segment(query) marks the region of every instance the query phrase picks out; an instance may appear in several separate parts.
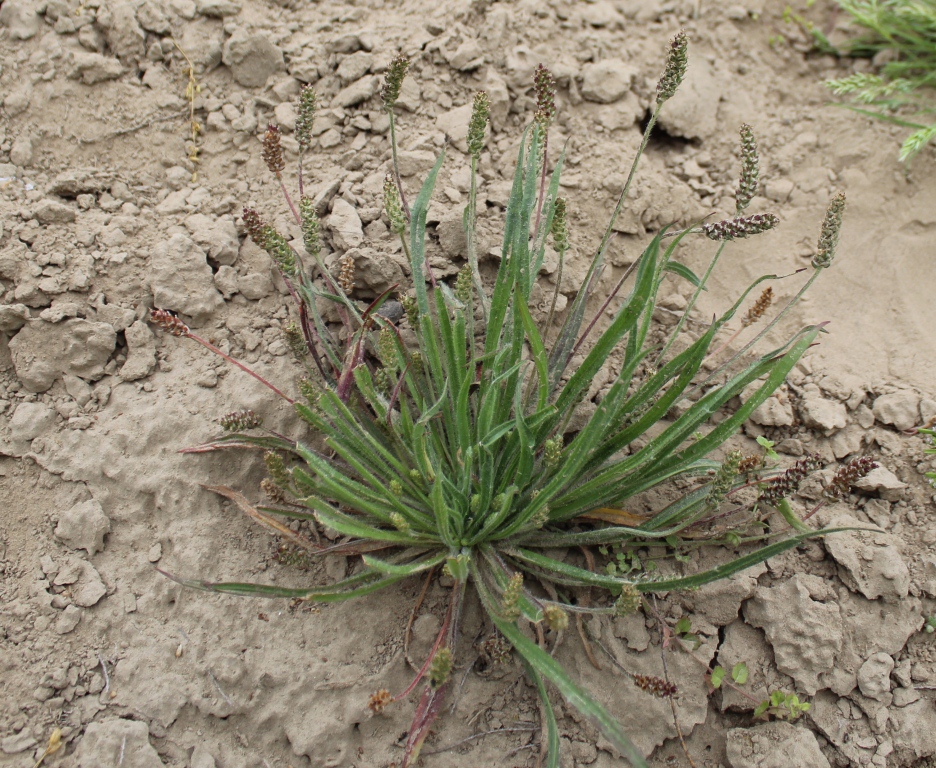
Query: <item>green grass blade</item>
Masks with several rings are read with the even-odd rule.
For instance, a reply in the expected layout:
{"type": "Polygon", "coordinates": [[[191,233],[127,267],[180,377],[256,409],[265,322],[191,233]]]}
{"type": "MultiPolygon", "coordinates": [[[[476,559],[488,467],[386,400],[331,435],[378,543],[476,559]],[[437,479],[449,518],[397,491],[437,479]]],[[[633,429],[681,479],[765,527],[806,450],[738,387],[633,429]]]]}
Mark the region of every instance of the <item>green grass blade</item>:
{"type": "Polygon", "coordinates": [[[442,563],[448,555],[444,550],[434,555],[404,564],[392,564],[368,554],[362,556],[365,565],[377,572],[390,575],[405,577],[428,570],[442,563]]]}
{"type": "Polygon", "coordinates": [[[515,623],[508,621],[501,616],[493,597],[482,582],[480,576],[476,576],[475,582],[485,608],[498,629],[533,669],[556,686],[567,702],[597,727],[601,732],[630,762],[633,768],[649,768],[646,761],[627,736],[622,727],[604,708],[573,681],[559,663],[521,632],[515,623]]]}
{"type": "Polygon", "coordinates": [[[559,753],[560,747],[559,734],[555,714],[549,698],[545,684],[542,677],[524,656],[520,654],[520,659],[528,675],[536,689],[542,705],[542,710],[547,733],[547,747],[545,768],[559,768],[559,753]]]}

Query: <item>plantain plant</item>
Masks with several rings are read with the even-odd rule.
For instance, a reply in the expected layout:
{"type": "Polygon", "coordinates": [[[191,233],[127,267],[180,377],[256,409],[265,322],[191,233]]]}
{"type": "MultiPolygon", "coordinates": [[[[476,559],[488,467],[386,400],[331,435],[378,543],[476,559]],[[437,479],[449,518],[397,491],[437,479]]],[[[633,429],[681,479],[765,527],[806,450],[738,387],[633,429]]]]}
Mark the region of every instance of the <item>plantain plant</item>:
{"type": "MultiPolygon", "coordinates": [[[[757,151],[750,128],[742,129],[742,175],[734,218],[653,236],[626,276],[630,293],[619,299],[625,279],[587,317],[614,228],[660,110],[682,82],[687,66],[687,38],[682,32],[672,40],[645,133],[623,190],[577,295],[564,312],[540,312],[530,301],[551,240],[561,269],[569,249],[567,202],[557,195],[564,151],[549,171],[549,127],[556,113],[552,76],[541,66],[535,73],[536,112],[520,143],[496,272],[482,276],[477,250],[477,180],[487,121],[488,97],[476,95],[467,142],[472,184],[464,217],[469,258],[450,286],[434,273],[427,258],[427,208],[444,158],[440,156],[410,206],[394,165],[384,186],[386,215],[409,260],[413,283],[394,306],[394,287],[366,305],[354,299],[354,263],[347,255],[334,276],[323,263],[315,205],[303,192],[302,156],[310,147],[316,95],[308,87],[299,96],[300,197],[288,203],[303,234],[303,255],[253,210],[243,213],[249,236],[272,255],[296,303],[296,319],[286,336],[308,369],[296,400],[270,385],[272,392],[290,402],[312,432],[295,439],[264,430],[252,412],[237,412],[221,420],[227,434],[193,451],[249,446],[264,450],[269,477],[262,485],[274,502],[257,506],[229,487],[212,487],[257,520],[311,553],[360,556],[360,568],[337,584],[286,587],[170,577],[187,586],[228,594],[333,602],[360,597],[414,576],[447,575],[449,598],[442,625],[425,665],[405,692],[376,692],[369,703],[376,713],[425,681],[406,744],[403,767],[413,764],[449,689],[465,600],[478,600],[499,637],[515,650],[540,698],[547,766],[559,766],[559,733],[547,685],[596,725],[634,767],[647,765],[622,726],[544,648],[545,631],[562,632],[572,614],[621,615],[641,609],[643,595],[697,587],[729,576],[820,533],[805,526],[784,501],[788,484],[759,458],[732,453],[722,463],[710,459],[781,383],[822,329],[805,327],[775,350],[699,375],[714,341],[755,286],[776,276],[761,276],[731,307],[694,337],[679,325],[662,341],[652,320],[663,278],[686,279],[702,291],[712,268],[700,279],[673,257],[682,239],[701,234],[720,243],[713,263],[729,241],[769,230],[779,222],[772,214],[743,215],[757,188],[757,151]],[[680,537],[731,545],[734,554],[718,567],[699,573],[656,578],[594,567],[591,550],[679,543],[680,537]],[[578,432],[568,429],[595,376],[613,353],[620,370],[578,432]],[[651,516],[625,510],[637,496],[680,478],[687,491],[651,516]],[[344,538],[327,547],[289,529],[281,518],[327,528],[344,538]],[[576,588],[600,588],[607,597],[586,606],[575,601],[576,588]],[[744,393],[745,400],[713,427],[708,419],[744,393]],[[782,512],[765,525],[771,506],[782,512]],[[569,558],[556,559],[559,548],[569,548],[569,558]],[[597,319],[612,318],[599,333],[597,319]]],[[[836,197],[822,230],[811,281],[832,263],[844,200],[836,197]]],[[[400,56],[391,63],[381,94],[397,151],[393,108],[409,62],[400,56]]],[[[264,138],[263,159],[279,181],[285,165],[278,130],[272,125],[264,138]]],[[[201,342],[178,316],[156,308],[151,319],[166,331],[201,342]]],[[[669,681],[635,675],[634,682],[651,694],[672,696],[677,687],[669,681]]]]}

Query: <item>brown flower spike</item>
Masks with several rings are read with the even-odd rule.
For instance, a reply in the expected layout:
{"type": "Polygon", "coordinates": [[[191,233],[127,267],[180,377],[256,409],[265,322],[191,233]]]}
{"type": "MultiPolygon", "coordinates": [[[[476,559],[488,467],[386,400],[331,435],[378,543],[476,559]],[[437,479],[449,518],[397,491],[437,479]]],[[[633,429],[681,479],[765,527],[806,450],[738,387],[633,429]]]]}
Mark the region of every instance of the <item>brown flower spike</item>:
{"type": "Polygon", "coordinates": [[[155,325],[165,332],[178,337],[186,336],[190,334],[190,330],[188,326],[172,312],[167,310],[153,308],[150,313],[150,321],[155,325]]]}
{"type": "Polygon", "coordinates": [[[279,128],[274,123],[269,123],[265,134],[262,140],[262,158],[268,169],[278,177],[285,168],[285,163],[284,152],[280,142],[281,136],[279,128]]]}

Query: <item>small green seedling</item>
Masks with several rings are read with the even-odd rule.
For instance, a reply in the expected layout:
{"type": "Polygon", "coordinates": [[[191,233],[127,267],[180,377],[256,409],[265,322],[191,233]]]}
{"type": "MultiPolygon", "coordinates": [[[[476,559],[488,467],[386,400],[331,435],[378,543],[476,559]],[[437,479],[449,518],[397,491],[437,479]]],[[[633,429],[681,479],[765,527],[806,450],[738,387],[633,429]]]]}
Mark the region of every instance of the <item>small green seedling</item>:
{"type": "Polygon", "coordinates": [[[771,715],[779,719],[794,722],[812,706],[807,702],[800,702],[797,695],[779,690],[771,693],[769,698],[760,703],[754,711],[755,718],[771,715]]]}

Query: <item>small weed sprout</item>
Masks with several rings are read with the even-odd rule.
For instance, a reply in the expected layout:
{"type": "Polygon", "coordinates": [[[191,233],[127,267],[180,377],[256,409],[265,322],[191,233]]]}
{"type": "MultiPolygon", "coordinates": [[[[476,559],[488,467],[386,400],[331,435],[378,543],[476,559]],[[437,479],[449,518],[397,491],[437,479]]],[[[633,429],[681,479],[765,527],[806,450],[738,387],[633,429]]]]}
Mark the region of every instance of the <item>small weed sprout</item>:
{"type": "MultiPolygon", "coordinates": [[[[294,399],[198,336],[176,315],[156,308],[150,319],[166,332],[201,344],[254,376],[295,408],[318,442],[271,433],[250,411],[236,411],[223,418],[224,435],[190,452],[249,446],[262,450],[269,475],[262,488],[271,505],[259,506],[225,485],[210,488],[303,553],[360,557],[360,568],[335,584],[291,587],[170,577],[189,587],[230,594],[330,603],[364,596],[411,577],[444,573],[450,580],[448,603],[437,638],[419,674],[404,692],[376,691],[367,706],[377,714],[423,685],[401,762],[412,767],[453,683],[452,671],[467,640],[459,634],[466,599],[479,601],[495,633],[483,648],[496,663],[518,656],[540,697],[544,746],[549,766],[558,766],[559,730],[546,685],[550,684],[635,766],[648,765],[619,722],[569,675],[545,647],[548,630],[560,635],[573,617],[583,639],[582,613],[613,617],[647,608],[646,594],[693,588],[724,578],[826,532],[806,527],[785,502],[806,466],[777,475],[764,458],[731,453],[723,463],[711,458],[777,388],[822,330],[821,324],[802,328],[779,347],[742,360],[739,353],[704,377],[700,372],[714,341],[767,276],[760,277],[708,327],[670,354],[688,311],[666,342],[651,341],[652,320],[661,284],[670,275],[703,290],[720,254],[736,238],[762,236],[779,223],[773,213],[744,213],[757,185],[757,147],[750,127],[742,128],[742,172],[735,215],[722,222],[657,234],[589,319],[609,244],[657,117],[686,74],[688,39],[682,32],[671,41],[645,133],[610,221],[598,242],[579,293],[561,313],[554,298],[545,323],[531,297],[551,240],[562,264],[569,247],[572,203],[557,196],[565,153],[550,158],[548,135],[556,108],[554,79],[544,67],[535,72],[537,110],[520,143],[507,210],[499,264],[489,275],[481,272],[476,242],[477,184],[489,109],[486,95],[476,95],[468,135],[470,186],[464,218],[469,245],[466,263],[450,284],[434,273],[427,256],[427,209],[445,155],[440,156],[416,196],[406,197],[397,168],[395,103],[409,63],[404,56],[392,60],[380,97],[390,117],[391,165],[383,191],[387,216],[410,264],[412,281],[405,291],[394,286],[366,305],[355,299],[353,261],[339,261],[340,274],[331,274],[321,259],[320,229],[314,203],[303,193],[302,159],[309,147],[317,99],[308,87],[300,93],[296,131],[300,150],[300,197],[294,202],[282,182],[283,156],[275,125],[264,136],[263,155],[301,232],[308,263],[258,211],[244,209],[244,225],[251,239],[272,256],[296,305],[285,337],[306,370],[294,399]],[[566,428],[611,353],[620,356],[619,372],[584,425],[575,433],[566,428]],[[682,239],[703,234],[719,244],[703,279],[674,259],[682,239]],[[688,489],[663,508],[644,515],[625,509],[635,498],[676,478],[688,489]],[[724,544],[733,552],[718,568],[687,574],[687,548],[724,544]],[[651,543],[671,554],[651,576],[637,550],[651,543]],[[787,520],[767,527],[756,517],[756,505],[775,505],[787,520]],[[707,422],[744,391],[748,399],[709,430],[707,422]],[[310,524],[313,539],[290,529],[281,518],[310,524]],[[318,538],[319,526],[343,537],[337,545],[318,538]],[[594,550],[613,553],[611,566],[600,568],[594,550]],[[594,588],[589,601],[575,600],[577,588],[594,588]],[[536,625],[536,642],[520,623],[536,625]],[[738,492],[761,485],[760,496],[738,492]]],[[[823,227],[813,273],[796,297],[744,350],[758,341],[832,262],[845,198],[836,197],[823,227]]],[[[651,695],[672,697],[677,686],[666,680],[625,673],[651,695]]],[[[691,642],[691,626],[681,621],[675,633],[691,642]]],[[[750,318],[770,308],[763,292],[750,318]]]]}

